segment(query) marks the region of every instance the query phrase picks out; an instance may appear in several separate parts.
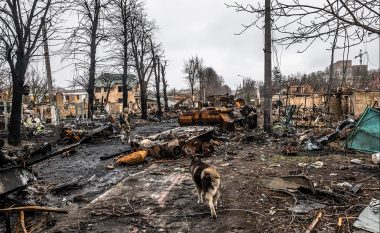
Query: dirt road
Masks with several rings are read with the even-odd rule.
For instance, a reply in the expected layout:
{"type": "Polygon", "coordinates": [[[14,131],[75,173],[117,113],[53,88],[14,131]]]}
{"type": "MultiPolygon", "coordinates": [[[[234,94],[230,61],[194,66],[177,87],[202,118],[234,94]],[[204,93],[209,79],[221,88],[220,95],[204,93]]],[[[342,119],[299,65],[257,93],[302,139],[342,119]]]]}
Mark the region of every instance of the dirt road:
{"type": "MultiPolygon", "coordinates": [[[[317,187],[323,189],[331,188],[337,184],[345,181],[354,184],[366,178],[370,177],[364,184],[360,193],[352,196],[344,203],[338,203],[328,198],[319,200],[327,205],[323,210],[324,216],[316,229],[320,232],[334,232],[338,217],[344,215],[357,217],[371,198],[380,195],[380,191],[371,189],[380,185],[380,176],[376,168],[348,164],[349,159],[361,157],[368,164],[371,158],[358,155],[348,155],[347,159],[341,154],[330,154],[323,156],[313,156],[283,157],[274,146],[270,147],[252,143],[243,145],[230,142],[224,143],[214,155],[205,160],[217,167],[222,176],[222,191],[217,220],[213,220],[206,205],[197,204],[195,190],[188,171],[189,159],[185,158],[179,160],[163,161],[152,161],[140,167],[125,167],[126,178],[90,203],[79,209],[74,205],[69,215],[60,217],[56,226],[45,232],[226,232],[293,232],[298,231],[303,232],[316,216],[319,210],[314,210],[306,214],[296,214],[288,209],[294,205],[294,199],[287,194],[271,191],[261,185],[261,178],[268,176],[282,176],[292,174],[303,174],[311,178],[317,187]],[[311,164],[322,160],[324,164],[322,168],[300,167],[300,163],[311,164]]],[[[353,220],[348,220],[347,226],[352,227],[353,220]]]]}

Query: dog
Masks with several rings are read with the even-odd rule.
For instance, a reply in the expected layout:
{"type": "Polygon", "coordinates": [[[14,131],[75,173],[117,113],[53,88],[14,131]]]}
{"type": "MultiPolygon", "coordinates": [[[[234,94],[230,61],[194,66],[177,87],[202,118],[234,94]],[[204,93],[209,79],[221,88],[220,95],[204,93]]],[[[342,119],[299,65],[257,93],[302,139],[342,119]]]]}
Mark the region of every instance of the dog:
{"type": "Polygon", "coordinates": [[[198,157],[192,156],[191,158],[190,171],[192,175],[194,182],[195,182],[198,194],[198,204],[203,204],[203,196],[209,206],[211,213],[212,219],[217,217],[216,211],[219,197],[220,197],[220,190],[221,182],[220,175],[216,169],[207,164],[203,162],[198,157]]]}

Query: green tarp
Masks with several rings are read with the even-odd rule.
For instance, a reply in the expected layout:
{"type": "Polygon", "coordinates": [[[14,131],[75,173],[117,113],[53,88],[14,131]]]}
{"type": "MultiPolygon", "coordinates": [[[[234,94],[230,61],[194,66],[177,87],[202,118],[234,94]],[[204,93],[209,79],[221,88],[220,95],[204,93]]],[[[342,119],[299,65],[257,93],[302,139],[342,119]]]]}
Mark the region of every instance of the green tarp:
{"type": "Polygon", "coordinates": [[[346,147],[352,149],[362,152],[367,153],[373,153],[380,152],[380,111],[372,108],[367,107],[363,113],[357,124],[356,124],[354,129],[346,141],[346,147]]]}

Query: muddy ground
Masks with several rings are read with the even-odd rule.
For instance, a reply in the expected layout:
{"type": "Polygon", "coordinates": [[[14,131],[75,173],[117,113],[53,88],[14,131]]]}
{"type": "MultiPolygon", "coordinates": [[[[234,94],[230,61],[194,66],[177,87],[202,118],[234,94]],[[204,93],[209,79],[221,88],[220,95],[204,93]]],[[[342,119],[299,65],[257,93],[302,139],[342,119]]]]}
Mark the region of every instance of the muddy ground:
{"type": "MultiPolygon", "coordinates": [[[[262,177],[277,177],[289,175],[303,174],[311,178],[317,188],[325,190],[338,189],[346,192],[336,184],[347,182],[353,185],[363,183],[361,190],[355,195],[350,194],[343,200],[335,200],[331,197],[317,196],[308,197],[326,205],[321,222],[316,227],[317,232],[334,232],[337,221],[339,216],[357,217],[371,199],[380,196],[380,176],[379,169],[372,166],[368,155],[331,150],[314,153],[304,152],[297,156],[283,156],[281,143],[289,138],[263,136],[249,142],[243,142],[244,132],[221,133],[215,153],[204,160],[218,168],[222,178],[222,191],[216,220],[210,218],[209,208],[204,204],[198,204],[193,182],[188,171],[190,160],[186,157],[176,160],[149,160],[139,166],[119,167],[111,171],[105,167],[113,160],[99,161],[100,156],[122,150],[124,146],[117,139],[101,140],[79,146],[77,154],[63,158],[59,156],[39,164],[34,167],[40,178],[36,185],[40,187],[52,186],[82,176],[83,184],[75,189],[66,189],[43,197],[40,202],[49,201],[47,205],[69,209],[69,215],[46,215],[48,220],[36,232],[252,232],[303,232],[316,216],[319,210],[314,210],[304,214],[297,214],[289,209],[295,205],[293,197],[288,194],[269,190],[261,184],[262,177]],[[357,157],[363,161],[363,165],[350,164],[349,161],[357,157]],[[323,161],[323,168],[315,168],[310,165],[317,161],[323,161]]],[[[154,124],[135,128],[135,133],[148,135],[174,127],[177,124],[169,123],[164,125],[154,124]]],[[[348,218],[345,222],[346,232],[353,232],[352,225],[356,218],[348,218]]],[[[27,220],[36,225],[36,216],[28,216],[27,220]]]]}

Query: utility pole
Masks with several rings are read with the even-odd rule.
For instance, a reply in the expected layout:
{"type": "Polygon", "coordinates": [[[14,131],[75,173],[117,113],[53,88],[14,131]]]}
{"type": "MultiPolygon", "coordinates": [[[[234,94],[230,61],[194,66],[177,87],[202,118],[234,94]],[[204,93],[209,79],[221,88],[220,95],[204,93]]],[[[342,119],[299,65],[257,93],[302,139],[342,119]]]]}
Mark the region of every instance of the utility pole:
{"type": "Polygon", "coordinates": [[[360,59],[360,65],[362,65],[362,61],[364,61],[362,59],[363,55],[367,54],[367,52],[362,53],[362,49],[360,49],[360,51],[358,55],[354,57],[355,59],[359,57],[360,59]]]}
{"type": "Polygon", "coordinates": [[[265,45],[264,52],[265,56],[264,61],[264,114],[264,129],[267,133],[272,131],[272,79],[271,74],[272,76],[271,53],[271,41],[272,43],[271,34],[271,0],[265,0],[265,45]]]}
{"type": "MultiPolygon", "coordinates": [[[[325,107],[327,110],[328,113],[330,110],[330,104],[331,92],[333,83],[334,69],[334,58],[336,45],[338,37],[339,29],[340,29],[339,25],[339,17],[337,20],[337,28],[336,28],[333,42],[331,52],[331,57],[329,74],[329,78],[327,88],[327,93],[325,101],[325,107]]],[[[337,2],[337,9],[339,9],[339,2],[337,2]]],[[[347,65],[347,60],[346,62],[345,60],[346,64],[343,65],[347,65]]]]}
{"type": "Polygon", "coordinates": [[[42,31],[44,43],[44,54],[46,69],[48,85],[49,98],[51,117],[51,121],[52,125],[57,125],[57,118],[53,92],[52,75],[51,69],[49,52],[48,43],[46,26],[45,22],[43,22],[42,31]]]}

